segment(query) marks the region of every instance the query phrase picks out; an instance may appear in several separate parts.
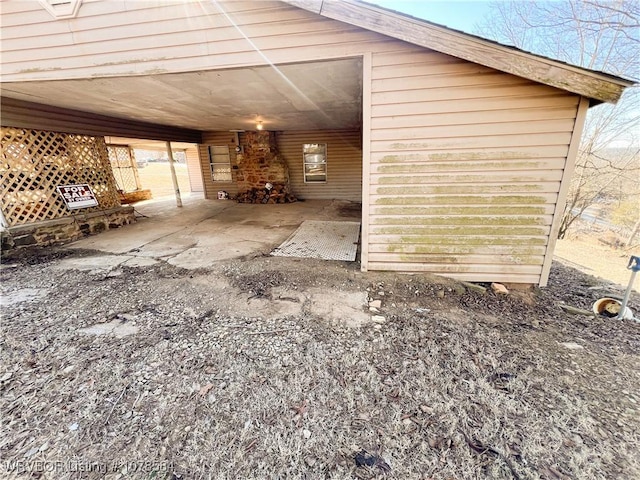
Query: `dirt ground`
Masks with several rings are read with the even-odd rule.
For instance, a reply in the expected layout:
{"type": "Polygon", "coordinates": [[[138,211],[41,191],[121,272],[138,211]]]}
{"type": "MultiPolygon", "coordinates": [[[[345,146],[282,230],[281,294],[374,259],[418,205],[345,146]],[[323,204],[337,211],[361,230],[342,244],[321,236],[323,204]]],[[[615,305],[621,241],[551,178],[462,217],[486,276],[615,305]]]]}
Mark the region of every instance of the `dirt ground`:
{"type": "MultiPolygon", "coordinates": [[[[631,271],[627,267],[631,254],[640,255],[640,248],[614,248],[604,243],[599,235],[582,235],[578,238],[558,240],[555,249],[555,257],[567,265],[575,267],[581,271],[602,279],[616,283],[626,288],[630,281],[631,271]]],[[[635,290],[638,291],[640,283],[640,277],[636,276],[634,284],[635,290]]]]}
{"type": "MultiPolygon", "coordinates": [[[[207,270],[184,270],[165,263],[150,266],[84,269],[62,268],[68,258],[93,256],[96,252],[52,249],[4,258],[0,276],[2,297],[0,477],[7,478],[261,479],[265,478],[328,479],[640,479],[640,361],[640,323],[564,313],[561,303],[588,310],[595,299],[610,293],[621,296],[622,288],[555,262],[548,288],[502,294],[479,292],[440,277],[359,272],[357,264],[260,256],[224,261],[207,270]]],[[[634,293],[631,306],[638,313],[640,298],[634,293]]]]}

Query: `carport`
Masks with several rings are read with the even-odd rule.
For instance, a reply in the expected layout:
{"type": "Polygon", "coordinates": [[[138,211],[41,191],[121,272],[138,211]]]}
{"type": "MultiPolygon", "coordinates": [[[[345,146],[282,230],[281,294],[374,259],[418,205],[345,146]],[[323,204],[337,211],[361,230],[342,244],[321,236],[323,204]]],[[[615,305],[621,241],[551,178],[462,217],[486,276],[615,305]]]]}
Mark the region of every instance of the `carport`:
{"type": "MultiPolygon", "coordinates": [[[[167,198],[140,202],[135,207],[139,220],[125,228],[107,231],[100,234],[86,237],[71,244],[70,248],[95,250],[106,253],[99,261],[92,257],[86,259],[89,265],[103,262],[107,267],[126,266],[143,266],[164,262],[185,269],[209,268],[221,260],[268,255],[276,247],[293,234],[303,221],[311,221],[327,223],[344,222],[360,222],[360,212],[351,202],[332,200],[313,200],[289,204],[267,205],[251,205],[228,201],[211,201],[193,196],[183,198],[183,209],[175,208],[175,200],[167,198]]],[[[83,264],[83,257],[74,260],[83,264]]]]}
{"type": "MultiPolygon", "coordinates": [[[[217,191],[224,190],[235,196],[243,181],[238,179],[238,157],[245,154],[249,133],[270,137],[290,167],[287,175],[295,194],[302,198],[336,198],[360,201],[362,193],[362,56],[332,60],[180,73],[13,83],[3,85],[3,124],[19,127],[120,137],[120,141],[133,145],[149,140],[198,143],[205,198],[217,199],[217,191]],[[327,144],[332,156],[325,181],[312,183],[300,166],[303,153],[301,147],[303,142],[327,144]],[[215,179],[211,146],[229,149],[226,174],[215,179]],[[48,106],[24,103],[40,97],[48,106]]],[[[253,187],[261,187],[260,182],[251,182],[253,187]]]]}
{"type": "Polygon", "coordinates": [[[8,2],[2,9],[3,125],[16,128],[198,143],[205,198],[238,194],[242,201],[278,203],[297,199],[338,199],[362,202],[362,269],[437,273],[463,280],[547,284],[555,243],[588,108],[603,102],[614,103],[633,82],[604,73],[570,65],[362,2],[350,0],[131,2],[75,2],[75,9],[62,13],[63,5],[45,9],[39,2],[8,2]]]}
{"type": "MultiPolygon", "coordinates": [[[[282,181],[295,183],[295,199],[345,199],[359,202],[361,198],[361,163],[360,131],[362,96],[362,63],[359,57],[329,61],[241,68],[218,71],[96,79],[78,79],[24,83],[3,87],[3,124],[13,127],[104,137],[110,154],[116,149],[151,148],[184,148],[189,162],[189,175],[201,183],[205,199],[218,200],[218,190],[234,197],[238,192],[238,159],[244,152],[248,135],[254,134],[258,141],[271,138],[276,147],[304,134],[310,142],[330,141],[335,155],[344,144],[349,151],[347,156],[337,157],[328,170],[332,181],[306,187],[301,172],[286,171],[282,181]],[[210,153],[216,145],[221,145],[230,152],[229,179],[214,178],[210,153]],[[35,96],[57,106],[31,102],[35,96]],[[350,160],[345,174],[342,157],[350,160]]],[[[23,235],[33,222],[18,226],[18,235],[23,235]]],[[[303,152],[289,151],[287,156],[299,160],[303,152]]],[[[177,206],[183,205],[175,182],[177,206]]],[[[29,237],[43,238],[44,235],[29,233],[29,237]]],[[[152,214],[168,214],[162,208],[152,214]]],[[[193,203],[186,202],[186,208],[193,207],[193,203]]]]}

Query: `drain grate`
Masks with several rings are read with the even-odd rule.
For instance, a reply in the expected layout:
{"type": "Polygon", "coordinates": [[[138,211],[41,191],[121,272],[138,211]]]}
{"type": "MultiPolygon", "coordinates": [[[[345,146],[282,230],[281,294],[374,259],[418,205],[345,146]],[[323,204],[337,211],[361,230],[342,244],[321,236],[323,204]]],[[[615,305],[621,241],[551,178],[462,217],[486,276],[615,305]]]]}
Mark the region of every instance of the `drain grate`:
{"type": "Polygon", "coordinates": [[[319,221],[307,220],[282,244],[270,253],[274,256],[297,257],[331,260],[355,261],[356,257],[360,228],[360,222],[319,221]]]}

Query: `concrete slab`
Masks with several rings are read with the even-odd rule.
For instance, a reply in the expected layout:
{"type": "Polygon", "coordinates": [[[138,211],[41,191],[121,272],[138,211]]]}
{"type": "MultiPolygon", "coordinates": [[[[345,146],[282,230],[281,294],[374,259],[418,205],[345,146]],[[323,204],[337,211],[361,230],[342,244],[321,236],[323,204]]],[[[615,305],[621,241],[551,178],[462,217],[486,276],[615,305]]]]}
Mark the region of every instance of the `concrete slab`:
{"type": "Polygon", "coordinates": [[[177,208],[173,198],[146,201],[135,205],[138,221],[134,224],[81,239],[67,246],[67,248],[92,249],[114,255],[89,257],[61,262],[62,268],[99,269],[109,269],[121,265],[131,266],[152,264],[158,261],[165,261],[176,266],[189,269],[207,268],[219,261],[255,254],[266,254],[290,236],[304,220],[360,221],[359,207],[351,202],[324,200],[314,200],[289,204],[263,205],[239,204],[230,200],[207,200],[195,197],[183,198],[183,208],[177,208]]]}
{"type": "Polygon", "coordinates": [[[131,260],[134,256],[126,255],[96,255],[92,256],[73,258],[66,258],[61,260],[53,265],[53,268],[63,270],[68,270],[72,269],[84,271],[93,271],[95,272],[108,271],[119,266],[124,262],[131,260]]]}
{"type": "Polygon", "coordinates": [[[125,261],[120,265],[130,267],[144,267],[151,266],[158,263],[158,260],[152,259],[154,258],[136,257],[135,256],[125,261]]]}

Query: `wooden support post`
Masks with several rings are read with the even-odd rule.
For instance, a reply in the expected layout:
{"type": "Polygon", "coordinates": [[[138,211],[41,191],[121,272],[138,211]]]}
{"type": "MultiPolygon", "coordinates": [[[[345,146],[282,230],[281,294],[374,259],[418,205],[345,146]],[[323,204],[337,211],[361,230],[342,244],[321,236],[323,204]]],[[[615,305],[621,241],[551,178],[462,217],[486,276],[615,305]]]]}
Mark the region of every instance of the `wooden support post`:
{"type": "Polygon", "coordinates": [[[182,207],[182,202],[178,182],[175,170],[173,154],[171,146],[171,143],[167,140],[166,145],[170,168],[172,177],[173,184],[176,197],[176,203],[177,207],[182,207]]]}

